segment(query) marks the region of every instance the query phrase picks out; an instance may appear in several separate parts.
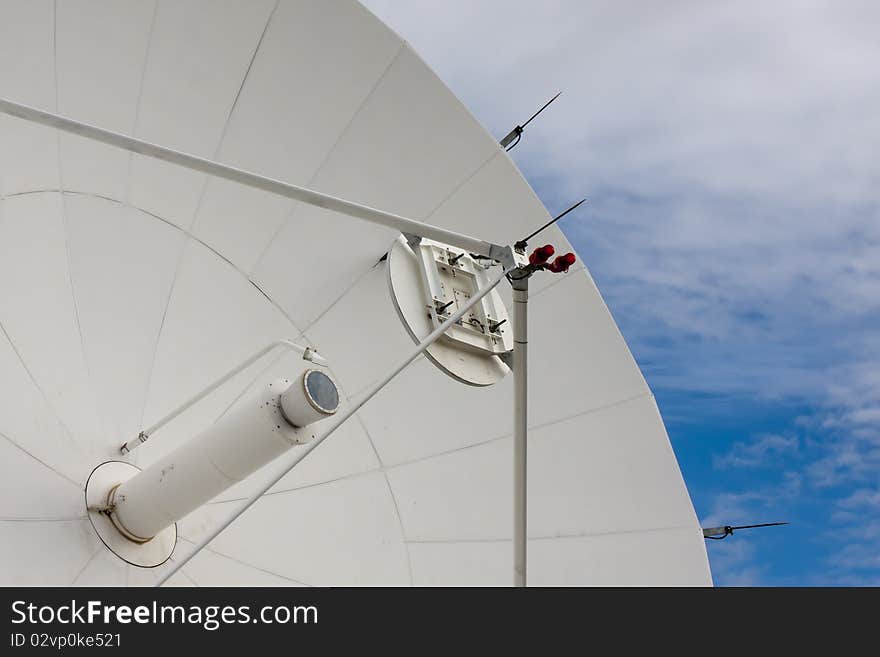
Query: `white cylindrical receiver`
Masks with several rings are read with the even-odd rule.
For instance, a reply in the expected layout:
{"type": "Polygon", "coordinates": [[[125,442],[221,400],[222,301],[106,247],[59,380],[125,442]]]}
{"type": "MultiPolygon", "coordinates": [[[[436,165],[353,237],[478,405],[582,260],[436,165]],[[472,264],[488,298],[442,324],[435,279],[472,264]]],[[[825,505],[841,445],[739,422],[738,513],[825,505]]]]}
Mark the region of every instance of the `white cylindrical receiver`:
{"type": "Polygon", "coordinates": [[[119,531],[128,538],[137,542],[144,542],[290,449],[293,445],[308,442],[313,436],[312,432],[298,429],[333,414],[338,406],[338,393],[331,379],[327,376],[310,384],[314,370],[308,370],[294,381],[283,379],[269,384],[203,432],[163,457],[118,487],[113,494],[111,518],[119,531]],[[302,389],[323,403],[335,396],[335,407],[324,406],[320,415],[301,413],[294,415],[304,423],[294,426],[282,408],[282,397],[296,399],[302,389]]]}
{"type": "Polygon", "coordinates": [[[327,417],[335,413],[339,404],[339,397],[337,387],[330,377],[321,370],[307,370],[299,380],[288,388],[281,396],[281,409],[288,422],[297,427],[302,427],[327,417]]]}

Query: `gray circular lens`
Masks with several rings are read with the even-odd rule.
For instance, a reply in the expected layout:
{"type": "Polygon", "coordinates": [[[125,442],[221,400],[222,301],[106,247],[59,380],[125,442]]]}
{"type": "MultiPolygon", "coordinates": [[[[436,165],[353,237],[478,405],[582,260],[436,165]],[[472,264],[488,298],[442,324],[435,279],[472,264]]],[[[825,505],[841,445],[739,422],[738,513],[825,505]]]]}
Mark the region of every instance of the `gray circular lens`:
{"type": "Polygon", "coordinates": [[[306,376],[305,385],[310,398],[319,409],[328,413],[332,413],[336,411],[339,401],[338,391],[333,381],[324,373],[316,370],[312,370],[306,376]]]}

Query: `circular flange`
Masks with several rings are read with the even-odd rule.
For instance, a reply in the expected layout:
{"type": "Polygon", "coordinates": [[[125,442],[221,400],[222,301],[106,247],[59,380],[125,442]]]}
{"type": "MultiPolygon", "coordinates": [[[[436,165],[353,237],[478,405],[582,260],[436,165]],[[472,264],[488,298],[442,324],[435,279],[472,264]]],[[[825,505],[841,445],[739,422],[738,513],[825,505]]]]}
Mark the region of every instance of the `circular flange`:
{"type": "Polygon", "coordinates": [[[85,498],[87,513],[93,528],[105,546],[121,559],[132,565],[144,568],[153,568],[161,565],[169,559],[176,545],[177,539],[177,531],[176,524],[171,525],[146,542],[139,543],[126,538],[114,524],[106,512],[92,509],[101,508],[107,504],[110,493],[119,485],[140,472],[139,468],[131,464],[119,461],[107,461],[97,466],[90,475],[86,483],[85,498]]]}
{"type": "MultiPolygon", "coordinates": [[[[398,236],[388,255],[388,282],[393,303],[408,334],[416,344],[435,329],[430,317],[426,312],[423,277],[417,257],[403,236],[398,236]]],[[[477,352],[462,348],[454,343],[441,338],[428,347],[424,353],[431,362],[447,375],[463,383],[475,386],[487,386],[495,384],[511,371],[498,355],[477,352]]],[[[503,301],[497,290],[493,290],[489,293],[500,312],[498,319],[508,319],[503,301]]]]}

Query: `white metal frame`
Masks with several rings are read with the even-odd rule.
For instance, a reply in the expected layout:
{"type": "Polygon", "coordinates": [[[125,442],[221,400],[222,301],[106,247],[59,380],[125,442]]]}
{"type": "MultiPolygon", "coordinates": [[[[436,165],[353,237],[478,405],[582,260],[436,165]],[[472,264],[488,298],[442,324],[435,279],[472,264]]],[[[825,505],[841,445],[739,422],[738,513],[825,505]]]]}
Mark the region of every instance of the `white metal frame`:
{"type": "MultiPolygon", "coordinates": [[[[55,114],[0,98],[0,112],[170,163],[397,230],[402,233],[435,240],[500,262],[505,272],[423,339],[390,374],[369,390],[362,399],[334,418],[326,431],[301,450],[295,451],[280,474],[254,494],[236,511],[205,538],[186,557],[180,559],[156,584],[161,586],[199,551],[218,535],[318,445],[487,294],[507,275],[517,270],[522,276],[514,280],[514,295],[520,294],[514,312],[514,491],[514,586],[526,586],[526,519],[527,357],[526,344],[527,280],[530,273],[525,256],[510,246],[497,245],[483,240],[270,178],[204,158],[172,149],[55,114]]],[[[136,440],[125,443],[120,449],[128,451],[146,440],[151,433],[178,415],[250,363],[239,366],[141,434],[136,440]]]]}
{"type": "MultiPolygon", "coordinates": [[[[439,313],[437,303],[455,304],[456,289],[448,289],[444,292],[443,278],[451,285],[453,276],[461,284],[470,289],[471,294],[489,281],[490,275],[485,267],[465,253],[451,255],[449,249],[430,240],[419,239],[418,244],[410,245],[418,262],[424,290],[425,300],[434,328],[444,320],[444,313],[439,313]],[[451,258],[459,258],[453,265],[451,258]],[[445,268],[447,275],[440,274],[445,268]]],[[[465,321],[449,330],[448,337],[462,347],[479,353],[499,356],[512,348],[512,342],[508,334],[495,334],[491,331],[479,331],[465,321]]],[[[487,327],[491,320],[497,321],[499,316],[490,294],[475,308],[487,327]]]]}

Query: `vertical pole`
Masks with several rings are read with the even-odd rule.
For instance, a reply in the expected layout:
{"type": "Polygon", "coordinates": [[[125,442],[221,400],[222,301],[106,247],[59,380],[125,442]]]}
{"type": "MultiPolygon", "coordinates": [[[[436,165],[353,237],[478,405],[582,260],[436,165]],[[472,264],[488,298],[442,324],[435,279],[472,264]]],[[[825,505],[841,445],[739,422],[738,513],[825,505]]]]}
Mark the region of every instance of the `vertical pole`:
{"type": "Polygon", "coordinates": [[[514,344],[513,363],[514,385],[514,442],[513,447],[514,459],[514,475],[513,479],[514,499],[513,545],[514,551],[514,587],[526,587],[527,541],[527,377],[528,286],[529,274],[517,278],[511,277],[513,292],[513,332],[514,344]]]}

